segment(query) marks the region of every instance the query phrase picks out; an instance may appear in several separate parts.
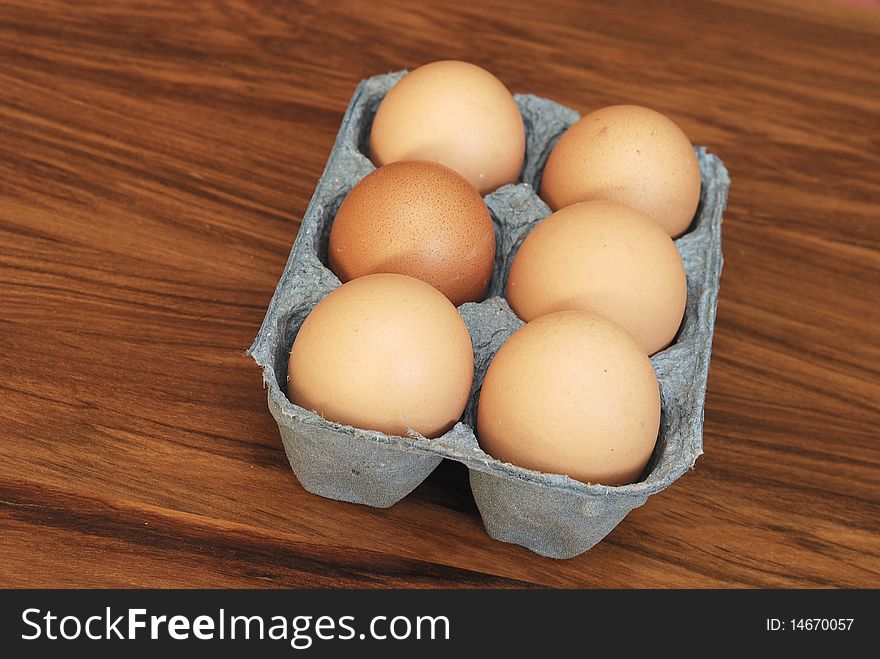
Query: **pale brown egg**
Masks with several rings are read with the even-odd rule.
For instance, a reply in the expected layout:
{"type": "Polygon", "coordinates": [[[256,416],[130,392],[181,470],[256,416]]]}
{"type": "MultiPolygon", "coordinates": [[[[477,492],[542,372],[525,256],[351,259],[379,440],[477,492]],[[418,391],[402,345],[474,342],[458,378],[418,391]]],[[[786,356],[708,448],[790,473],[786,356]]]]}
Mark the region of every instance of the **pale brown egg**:
{"type": "Polygon", "coordinates": [[[403,274],[422,279],[442,292],[457,306],[465,302],[482,300],[492,275],[495,252],[495,235],[489,211],[479,194],[465,179],[452,170],[440,164],[422,161],[403,161],[384,166],[367,175],[349,192],[337,212],[330,233],[328,254],[330,267],[342,282],[366,275],[383,272],[403,274]]]}
{"type": "Polygon", "coordinates": [[[557,311],[577,309],[597,313],[617,323],[635,338],[646,354],[652,354],[668,346],[675,336],[683,318],[687,296],[686,274],[681,258],[672,240],[660,226],[641,212],[612,202],[592,201],[567,206],[541,221],[526,238],[515,256],[510,269],[506,289],[506,298],[516,314],[526,321],[557,311]]]}
{"type": "Polygon", "coordinates": [[[335,289],[312,310],[297,333],[290,353],[288,373],[288,397],[294,403],[331,421],[403,437],[414,431],[428,438],[436,438],[451,428],[463,412],[472,384],[474,366],[471,340],[465,323],[448,299],[431,286],[417,279],[395,274],[377,274],[356,279],[335,289]]]}
{"type": "Polygon", "coordinates": [[[642,211],[661,225],[671,237],[677,237],[686,231],[692,222],[699,201],[701,186],[700,168],[690,141],[678,126],[664,115],[648,108],[631,105],[618,105],[604,108],[586,115],[565,132],[551,153],[543,172],[541,195],[553,211],[578,202],[593,200],[614,201],[642,211]]]}
{"type": "Polygon", "coordinates": [[[460,173],[483,195],[505,184],[517,182],[525,153],[525,134],[523,120],[517,105],[507,88],[495,76],[478,66],[463,61],[438,61],[421,66],[405,76],[393,87],[380,104],[371,128],[370,153],[375,164],[382,165],[402,160],[428,160],[441,163],[460,173]]]}
{"type": "Polygon", "coordinates": [[[659,430],[661,406],[658,383],[648,357],[625,331],[607,319],[584,311],[558,312],[527,323],[510,337],[492,360],[481,388],[477,417],[477,435],[480,446],[495,459],[541,472],[567,475],[579,481],[616,486],[634,482],[645,469],[655,445],[659,430]]]}

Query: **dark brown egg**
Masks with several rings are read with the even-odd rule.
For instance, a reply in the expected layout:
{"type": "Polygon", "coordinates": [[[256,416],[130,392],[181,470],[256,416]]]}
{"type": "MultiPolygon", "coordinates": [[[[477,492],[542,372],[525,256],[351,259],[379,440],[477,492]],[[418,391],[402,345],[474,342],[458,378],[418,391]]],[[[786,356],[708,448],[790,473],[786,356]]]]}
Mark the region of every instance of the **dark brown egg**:
{"type": "Polygon", "coordinates": [[[329,239],[329,266],[343,283],[355,278],[376,273],[403,274],[423,280],[438,289],[456,305],[483,299],[492,274],[495,251],[495,239],[491,216],[480,195],[470,183],[454,171],[440,164],[423,161],[402,161],[381,167],[365,177],[351,190],[341,205],[334,220],[329,239]]]}

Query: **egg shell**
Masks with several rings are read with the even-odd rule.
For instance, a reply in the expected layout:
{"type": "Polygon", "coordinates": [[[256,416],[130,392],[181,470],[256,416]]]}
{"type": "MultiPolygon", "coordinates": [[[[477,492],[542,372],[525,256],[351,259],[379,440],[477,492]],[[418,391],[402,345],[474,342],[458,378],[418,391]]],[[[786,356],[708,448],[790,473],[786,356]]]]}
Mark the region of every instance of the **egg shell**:
{"type": "Polygon", "coordinates": [[[375,164],[379,166],[402,160],[428,160],[441,163],[459,172],[483,195],[503,185],[516,182],[524,159],[525,133],[521,114],[511,94],[501,81],[485,69],[467,62],[445,60],[426,64],[414,70],[399,81],[383,99],[376,113],[370,136],[370,153],[375,164]]]}
{"type": "Polygon", "coordinates": [[[480,449],[473,432],[479,388],[491,358],[507,338],[522,324],[500,296],[512,256],[533,225],[551,212],[534,190],[555,141],[579,116],[554,102],[528,95],[515,96],[527,128],[527,148],[520,184],[504,187],[485,198],[496,224],[498,245],[496,262],[487,300],[458,307],[468,327],[474,350],[474,384],[462,420],[438,439],[403,438],[328,422],[315,414],[291,403],[286,396],[287,364],[292,341],[308,312],[340,282],[327,268],[327,240],[332,219],[346,193],[374,167],[367,156],[370,125],[378,103],[404,72],[373,77],[359,84],[344,117],[337,139],[304,218],[256,339],[248,351],[262,369],[269,409],[277,422],[283,446],[295,475],[306,490],[330,498],[381,507],[393,505],[423,481],[444,458],[467,465],[472,493],[489,536],[522,545],[543,556],[566,558],[582,553],[601,540],[633,509],[670,485],[693,466],[702,449],[703,408],[721,266],[721,221],[729,184],[727,172],[720,160],[700,147],[697,152],[703,176],[701,203],[693,226],[675,242],[684,262],[688,283],[688,307],[675,344],[650,358],[660,386],[662,406],[661,425],[657,445],[641,481],[618,487],[581,483],[563,475],[537,472],[498,461],[480,449]]]}
{"type": "Polygon", "coordinates": [[[291,348],[288,372],[288,394],[292,402],[331,421],[401,436],[416,434],[432,438],[447,432],[462,415],[471,388],[473,375],[473,352],[467,327],[451,302],[431,285],[415,278],[397,274],[373,274],[355,279],[335,289],[322,299],[305,320],[291,348]]]}
{"type": "Polygon", "coordinates": [[[361,179],[345,198],[336,214],[329,236],[329,265],[343,283],[360,276],[382,272],[404,274],[426,281],[445,295],[456,305],[482,299],[488,287],[495,260],[495,235],[490,214],[480,195],[463,177],[443,165],[424,161],[400,161],[381,167],[361,179]]]}
{"type": "Polygon", "coordinates": [[[574,124],[559,140],[548,159],[542,178],[541,196],[554,211],[580,201],[601,200],[616,202],[640,210],[656,221],[674,238],[683,234],[691,224],[700,198],[701,174],[691,143],[681,129],[668,117],[649,108],[633,105],[614,105],[591,112],[574,124]]]}
{"type": "Polygon", "coordinates": [[[655,446],[660,420],[659,386],[650,361],[639,344],[620,326],[601,316],[583,311],[558,311],[530,321],[512,335],[496,353],[483,379],[477,410],[477,439],[482,449],[499,460],[546,473],[565,474],[581,482],[618,486],[635,482],[646,466],[655,446]]]}
{"type": "Polygon", "coordinates": [[[672,240],[658,224],[639,211],[612,202],[592,201],[574,204],[561,209],[540,222],[526,238],[512,263],[507,282],[506,297],[512,309],[526,322],[552,312],[577,309],[595,312],[619,324],[637,340],[646,355],[654,354],[671,343],[680,325],[686,305],[687,287],[684,266],[672,240]]]}

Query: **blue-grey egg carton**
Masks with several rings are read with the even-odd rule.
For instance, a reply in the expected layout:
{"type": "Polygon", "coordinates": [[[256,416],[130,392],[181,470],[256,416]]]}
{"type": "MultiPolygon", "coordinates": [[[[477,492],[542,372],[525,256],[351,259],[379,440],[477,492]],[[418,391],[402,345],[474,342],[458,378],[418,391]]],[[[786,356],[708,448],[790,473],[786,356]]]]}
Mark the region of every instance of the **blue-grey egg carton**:
{"type": "Polygon", "coordinates": [[[286,396],[288,355],[299,326],[317,303],[341,283],[326,266],[328,234],[338,207],[353,185],[375,168],[366,154],[372,120],[383,97],[406,71],[372,77],[360,83],[345,114],[333,149],[310,203],[258,335],[248,352],[262,368],[270,411],[277,422],[284,448],[296,477],[307,491],[334,499],[380,507],[390,507],[417,487],[444,458],[467,465],[473,495],[490,537],[521,545],[547,557],[568,558],[586,551],[608,534],[627,514],[692,468],[702,451],[703,411],[722,259],[721,222],[729,185],[728,173],[720,160],[702,148],[696,148],[702,173],[702,195],[694,223],[686,234],[675,241],[687,272],[688,300],[684,321],[674,344],[651,358],[659,381],[662,404],[661,428],[656,448],[642,478],[634,484],[616,487],[578,482],[564,475],[541,473],[498,461],[480,449],[474,433],[477,400],[485,371],[499,347],[522,324],[502,297],[509,263],[526,234],[551,211],[537,194],[543,166],[556,140],[580,115],[554,102],[530,95],[516,95],[527,133],[526,157],[519,183],[502,187],[484,198],[493,216],[497,239],[496,264],[486,300],[458,307],[471,335],[475,358],[475,378],[469,402],[461,419],[449,432],[435,440],[417,436],[400,437],[334,423],[290,402],[286,396]]]}

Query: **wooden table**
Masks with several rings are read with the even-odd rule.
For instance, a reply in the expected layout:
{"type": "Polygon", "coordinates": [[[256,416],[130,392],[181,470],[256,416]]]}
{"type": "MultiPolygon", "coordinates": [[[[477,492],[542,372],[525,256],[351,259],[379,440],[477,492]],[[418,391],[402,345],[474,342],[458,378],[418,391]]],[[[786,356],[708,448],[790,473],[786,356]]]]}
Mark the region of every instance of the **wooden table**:
{"type": "Polygon", "coordinates": [[[120,2],[1,0],[0,16],[0,586],[325,586],[880,587],[880,17],[871,3],[734,0],[679,2],[442,2],[120,2]],[[731,172],[732,188],[724,225],[724,269],[706,406],[705,453],[693,471],[631,514],[598,547],[570,561],[553,561],[487,537],[471,497],[465,468],[446,462],[402,503],[380,511],[306,494],[289,469],[255,364],[243,353],[255,335],[350,97],[360,79],[446,57],[483,64],[516,92],[533,92],[584,111],[626,101],[666,112],[697,143],[720,155],[731,172]]]}

